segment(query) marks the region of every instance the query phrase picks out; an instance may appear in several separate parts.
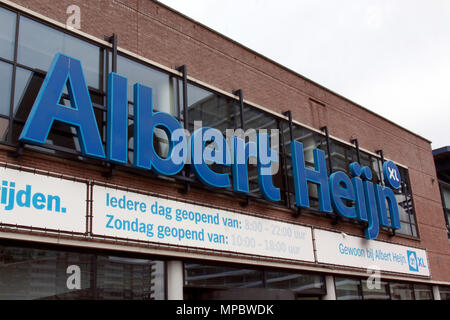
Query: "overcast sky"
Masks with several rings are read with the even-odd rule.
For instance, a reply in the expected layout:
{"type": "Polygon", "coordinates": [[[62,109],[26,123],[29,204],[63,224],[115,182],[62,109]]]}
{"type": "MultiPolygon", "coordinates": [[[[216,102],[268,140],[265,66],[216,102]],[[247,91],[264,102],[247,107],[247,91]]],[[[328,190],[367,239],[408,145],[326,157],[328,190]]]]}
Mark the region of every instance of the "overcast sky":
{"type": "Polygon", "coordinates": [[[248,47],[365,107],[432,141],[433,149],[450,144],[450,0],[238,0],[159,0],[163,3],[248,47]]]}

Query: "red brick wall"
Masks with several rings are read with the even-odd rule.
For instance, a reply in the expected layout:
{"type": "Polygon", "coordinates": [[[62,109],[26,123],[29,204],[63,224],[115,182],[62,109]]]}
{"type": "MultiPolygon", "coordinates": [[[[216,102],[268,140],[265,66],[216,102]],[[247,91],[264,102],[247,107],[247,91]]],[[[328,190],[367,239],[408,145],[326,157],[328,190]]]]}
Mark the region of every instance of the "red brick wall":
{"type": "MultiPolygon", "coordinates": [[[[14,2],[64,24],[67,19],[66,8],[73,3],[81,7],[81,30],[98,38],[117,33],[119,41],[119,46],[171,68],[186,64],[189,75],[228,92],[238,88],[243,89],[246,99],[278,112],[291,109],[295,120],[316,128],[326,124],[332,135],[348,141],[351,137],[358,138],[360,147],[369,150],[383,149],[386,158],[392,159],[409,167],[410,177],[420,236],[420,241],[398,236],[391,238],[385,234],[380,234],[379,239],[427,249],[433,280],[450,281],[450,251],[430,143],[415,135],[290,71],[155,2],[148,0],[60,0],[15,0],[14,2]],[[319,101],[323,106],[310,102],[309,97],[319,101]]],[[[6,158],[6,153],[2,152],[0,160],[71,174],[78,176],[103,180],[96,167],[88,167],[68,161],[57,162],[40,159],[30,154],[18,159],[6,158]]],[[[298,219],[293,219],[289,212],[262,205],[252,204],[245,211],[275,216],[302,223],[336,229],[362,235],[362,229],[345,223],[332,227],[328,219],[305,215],[298,219]]],[[[120,173],[109,182],[151,191],[157,189],[164,193],[179,196],[175,187],[161,181],[138,177],[120,173]]],[[[194,189],[185,198],[243,211],[239,205],[228,198],[194,189]]]]}

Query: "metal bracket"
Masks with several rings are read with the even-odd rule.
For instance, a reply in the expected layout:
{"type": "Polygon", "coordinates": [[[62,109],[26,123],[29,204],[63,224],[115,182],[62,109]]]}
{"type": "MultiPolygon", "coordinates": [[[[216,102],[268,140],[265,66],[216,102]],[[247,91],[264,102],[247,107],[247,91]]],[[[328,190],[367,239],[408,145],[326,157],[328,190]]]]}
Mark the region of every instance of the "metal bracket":
{"type": "Polygon", "coordinates": [[[327,146],[328,164],[329,166],[329,174],[333,173],[333,165],[331,153],[330,146],[330,142],[329,131],[327,126],[324,126],[319,129],[325,133],[326,144],[327,146]]]}
{"type": "Polygon", "coordinates": [[[118,38],[116,34],[114,33],[110,36],[106,36],[105,35],[104,40],[110,42],[112,45],[112,72],[117,72],[117,63],[118,49],[117,51],[118,43],[118,38]]]}
{"type": "Polygon", "coordinates": [[[246,207],[250,205],[250,198],[248,197],[247,196],[244,202],[239,202],[240,206],[242,207],[246,207]]]}
{"type": "Polygon", "coordinates": [[[106,166],[108,170],[106,172],[102,172],[101,175],[106,178],[112,178],[115,174],[115,165],[111,163],[107,163],[106,166]]]}
{"type": "Polygon", "coordinates": [[[18,158],[22,156],[23,154],[24,146],[23,142],[19,142],[18,147],[17,145],[16,150],[12,151],[10,151],[7,153],[9,157],[16,158],[18,158]]]}

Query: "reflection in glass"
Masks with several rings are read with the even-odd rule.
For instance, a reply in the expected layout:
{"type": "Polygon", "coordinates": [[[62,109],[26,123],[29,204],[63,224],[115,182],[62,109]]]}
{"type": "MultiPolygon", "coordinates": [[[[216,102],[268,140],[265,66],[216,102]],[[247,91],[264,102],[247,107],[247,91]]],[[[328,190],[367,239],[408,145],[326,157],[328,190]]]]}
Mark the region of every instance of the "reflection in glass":
{"type": "Polygon", "coordinates": [[[389,287],[388,283],[384,281],[380,281],[376,284],[369,281],[370,287],[368,285],[368,280],[363,280],[362,283],[362,288],[364,300],[388,300],[390,299],[389,292],[389,287]]]}
{"type": "MultiPolygon", "coordinates": [[[[176,116],[176,102],[174,90],[174,83],[169,75],[132,60],[119,55],[118,58],[118,73],[128,78],[128,101],[134,101],[133,87],[136,82],[152,88],[153,96],[153,106],[155,111],[165,112],[176,116]]],[[[133,112],[131,108],[129,112],[133,112]]]]}
{"type": "Polygon", "coordinates": [[[282,272],[274,272],[268,271],[266,274],[266,287],[269,288],[286,289],[294,291],[297,293],[306,293],[311,294],[315,293],[319,294],[324,292],[324,281],[323,277],[319,275],[309,274],[302,274],[282,272]]]}
{"type": "Polygon", "coordinates": [[[441,300],[450,300],[450,287],[447,287],[441,286],[439,287],[440,295],[441,300]]]}
{"type": "Polygon", "coordinates": [[[164,262],[145,259],[137,259],[103,255],[14,247],[0,246],[0,299],[134,299],[140,300],[155,299],[164,299],[164,262]],[[75,266],[79,268],[79,289],[69,288],[67,284],[69,276],[67,270],[69,266],[75,266]]]}
{"type": "Polygon", "coordinates": [[[16,70],[15,89],[14,98],[13,115],[15,119],[21,120],[25,121],[27,118],[36,98],[44,79],[43,74],[38,73],[27,70],[19,67],[18,66],[16,70]]]}
{"type": "Polygon", "coordinates": [[[237,288],[254,288],[263,286],[262,276],[262,272],[257,270],[234,268],[228,267],[197,264],[185,264],[185,285],[188,286],[214,287],[237,288]]]}
{"type": "Polygon", "coordinates": [[[0,82],[0,114],[8,116],[10,113],[10,105],[11,87],[12,67],[9,63],[0,62],[0,74],[2,78],[0,82]]]}
{"type": "Polygon", "coordinates": [[[55,55],[59,52],[81,60],[83,70],[88,86],[99,88],[100,72],[100,49],[92,44],[52,28],[30,19],[22,16],[20,20],[18,52],[18,63],[47,72],[55,55]]]}
{"type": "Polygon", "coordinates": [[[8,133],[9,124],[9,120],[4,118],[0,118],[0,140],[3,141],[7,141],[8,133]]]}
{"type": "Polygon", "coordinates": [[[10,11],[0,7],[0,57],[10,60],[13,60],[14,54],[14,45],[16,22],[16,14],[10,11]]]}
{"type": "Polygon", "coordinates": [[[336,297],[337,300],[358,300],[362,299],[361,292],[361,284],[360,280],[352,279],[345,278],[335,277],[336,297]]]}

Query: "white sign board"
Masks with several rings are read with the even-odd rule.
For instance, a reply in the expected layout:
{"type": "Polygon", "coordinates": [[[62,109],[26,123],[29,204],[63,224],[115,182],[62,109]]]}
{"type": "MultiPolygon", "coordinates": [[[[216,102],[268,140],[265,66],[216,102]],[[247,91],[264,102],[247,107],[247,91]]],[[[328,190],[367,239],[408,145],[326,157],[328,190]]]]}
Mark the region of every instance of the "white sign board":
{"type": "Polygon", "coordinates": [[[376,268],[383,271],[395,272],[416,275],[429,276],[430,272],[427,259],[427,255],[425,250],[373,240],[368,240],[354,236],[344,235],[340,233],[314,229],[314,236],[316,248],[317,259],[319,263],[323,263],[362,268],[376,268]]]}
{"type": "Polygon", "coordinates": [[[93,190],[92,234],[166,244],[208,249],[305,261],[314,261],[311,228],[251,216],[189,203],[166,199],[94,185],[93,190]]]}
{"type": "Polygon", "coordinates": [[[13,169],[0,167],[0,223],[20,226],[25,227],[42,228],[62,231],[82,233],[86,233],[86,210],[87,184],[13,169]]]}

